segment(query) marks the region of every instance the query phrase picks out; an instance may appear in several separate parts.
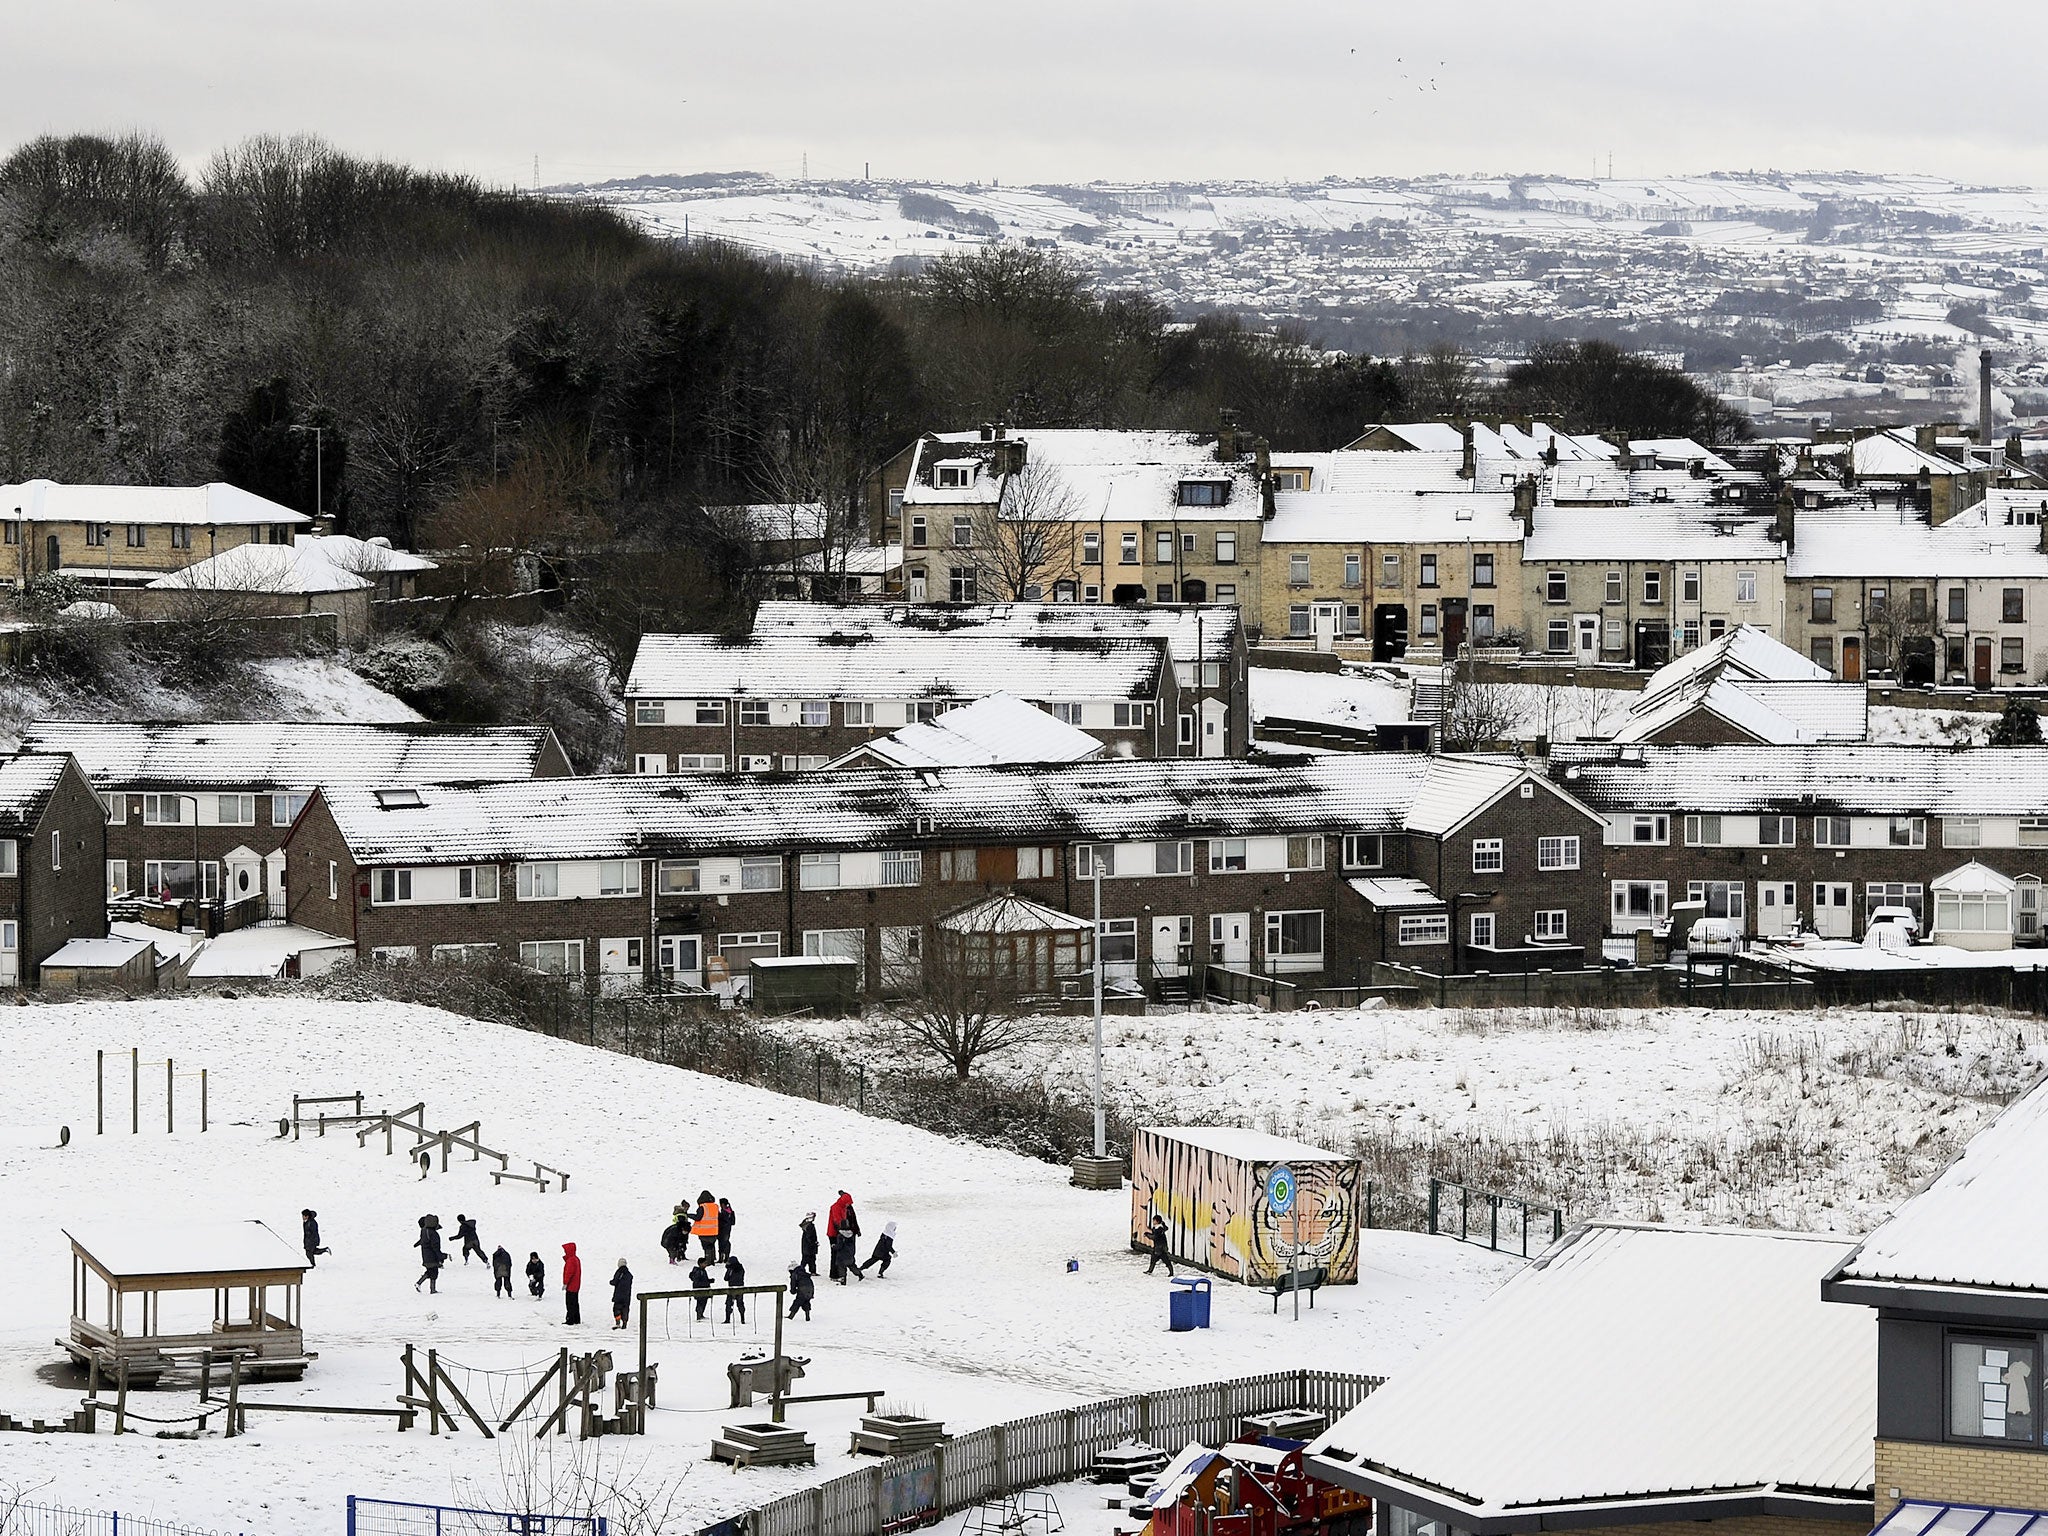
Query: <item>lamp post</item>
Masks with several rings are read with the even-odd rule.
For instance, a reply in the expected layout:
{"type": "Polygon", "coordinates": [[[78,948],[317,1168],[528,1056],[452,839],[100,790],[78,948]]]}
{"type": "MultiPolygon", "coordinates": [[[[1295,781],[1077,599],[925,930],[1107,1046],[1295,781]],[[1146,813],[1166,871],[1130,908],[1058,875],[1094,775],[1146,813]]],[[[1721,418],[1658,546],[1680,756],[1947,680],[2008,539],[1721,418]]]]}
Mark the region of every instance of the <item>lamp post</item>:
{"type": "Polygon", "coordinates": [[[322,525],[324,521],[324,427],[317,425],[307,425],[293,424],[288,427],[289,431],[296,433],[312,432],[316,440],[316,531],[324,532],[322,525]]]}
{"type": "Polygon", "coordinates": [[[1100,858],[1091,853],[1094,918],[1093,973],[1093,1156],[1099,1160],[1106,1157],[1105,1113],[1103,1083],[1103,963],[1101,935],[1102,872],[1100,858]]]}

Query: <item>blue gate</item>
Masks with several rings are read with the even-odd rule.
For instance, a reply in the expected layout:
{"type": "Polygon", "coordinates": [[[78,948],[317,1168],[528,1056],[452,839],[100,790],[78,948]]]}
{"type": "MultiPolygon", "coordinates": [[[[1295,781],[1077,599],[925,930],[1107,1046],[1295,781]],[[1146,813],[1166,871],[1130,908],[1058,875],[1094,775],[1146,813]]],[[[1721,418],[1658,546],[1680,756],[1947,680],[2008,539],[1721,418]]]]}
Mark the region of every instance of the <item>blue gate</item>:
{"type": "Polygon", "coordinates": [[[348,1536],[509,1536],[608,1536],[604,1517],[514,1513],[372,1499],[349,1496],[347,1506],[348,1536]]]}

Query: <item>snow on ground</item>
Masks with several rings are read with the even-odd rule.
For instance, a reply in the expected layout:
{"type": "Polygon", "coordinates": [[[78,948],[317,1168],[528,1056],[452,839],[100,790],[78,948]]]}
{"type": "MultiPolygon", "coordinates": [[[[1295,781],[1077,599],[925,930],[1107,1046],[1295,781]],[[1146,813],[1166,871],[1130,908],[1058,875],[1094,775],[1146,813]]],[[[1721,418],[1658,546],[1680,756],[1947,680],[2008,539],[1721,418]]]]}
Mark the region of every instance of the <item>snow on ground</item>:
{"type": "Polygon", "coordinates": [[[2000,719],[1999,714],[1985,711],[1926,709],[1872,705],[1868,710],[1868,739],[1875,744],[1900,745],[1983,745],[2000,719]]]}
{"type": "Polygon", "coordinates": [[[370,724],[415,722],[426,718],[399,699],[376,686],[331,656],[307,656],[270,659],[257,663],[255,668],[276,694],[275,712],[268,717],[281,720],[332,721],[370,724]]]}
{"type": "MultiPolygon", "coordinates": [[[[1562,1202],[1572,1217],[1718,1221],[1859,1233],[1872,1227],[2048,1062],[2048,1025],[1980,1015],[1837,1011],[1355,1009],[1271,1014],[1224,1008],[1105,1020],[1105,1084],[1116,1107],[1142,1123],[1248,1123],[1366,1157],[1368,1176],[1413,1195],[1432,1174],[1462,1174],[1484,1188],[1562,1202]]],[[[995,1069],[1085,1101],[1091,1092],[1086,1022],[1054,1043],[1030,1048],[995,1069]]],[[[856,1047],[880,1054],[883,1037],[871,1025],[853,1036],[856,1047]]]]}
{"type": "Polygon", "coordinates": [[[1268,718],[1318,722],[1365,730],[1379,723],[1399,723],[1409,718],[1410,689],[1407,677],[1392,668],[1351,668],[1335,674],[1262,666],[1249,669],[1248,682],[1254,730],[1268,718]]]}
{"type": "MultiPolygon", "coordinates": [[[[631,1356],[633,1335],[607,1332],[608,1276],[623,1254],[643,1289],[684,1285],[656,1243],[672,1205],[706,1187],[730,1195],[738,1212],[735,1247],[756,1283],[776,1283],[797,1252],[797,1220],[850,1187],[870,1236],[898,1221],[900,1259],[888,1278],[819,1288],[815,1321],[789,1323],[792,1351],[813,1357],[805,1387],[820,1392],[873,1388],[960,1428],[1131,1391],[1296,1365],[1387,1372],[1457,1320],[1511,1270],[1509,1260],[1405,1232],[1368,1235],[1362,1284],[1327,1292],[1298,1325],[1256,1293],[1219,1285],[1212,1331],[1167,1333],[1164,1284],[1127,1252],[1128,1196],[1074,1191],[1061,1169],[883,1121],[423,1008],[272,998],[77,1004],[14,1009],[0,1091],[0,1208],[5,1210],[12,1306],[0,1318],[0,1412],[53,1418],[76,1406],[82,1387],[55,1364],[68,1310],[67,1224],[261,1218],[294,1241],[300,1207],[315,1207],[332,1253],[309,1278],[303,1316],[317,1360],[302,1383],[252,1386],[248,1398],[390,1407],[403,1343],[436,1348],[465,1367],[509,1369],[547,1360],[561,1345],[631,1356]],[[493,1186],[474,1163],[430,1176],[347,1133],[275,1139],[291,1096],[360,1092],[374,1108],[426,1100],[432,1125],[482,1120],[485,1144],[572,1171],[567,1193],[493,1186]],[[212,1131],[199,1136],[190,1101],[179,1105],[179,1134],[93,1135],[94,1049],[128,1046],[208,1072],[212,1131]],[[495,1299],[481,1266],[450,1265],[438,1297],[414,1292],[416,1218],[431,1209],[451,1235],[458,1211],[478,1217],[483,1242],[549,1261],[548,1298],[495,1299]],[[584,1328],[559,1323],[559,1244],[575,1240],[585,1261],[584,1328]],[[60,1122],[74,1131],[68,1149],[53,1149],[60,1122]]],[[[346,1494],[499,1505],[533,1472],[520,1437],[400,1435],[385,1421],[255,1413],[242,1440],[10,1436],[0,1486],[36,1499],[259,1532],[340,1532],[346,1494]]],[[[819,1467],[734,1474],[703,1461],[709,1438],[727,1421],[725,1366],[771,1328],[710,1336],[665,1305],[653,1314],[661,1400],[649,1437],[596,1442],[601,1471],[675,1500],[667,1529],[688,1530],[852,1465],[845,1448],[860,1402],[792,1407],[818,1446],[819,1467]]],[[[145,1128],[162,1124],[161,1080],[144,1069],[141,1114],[145,1128]]],[[[146,1411],[189,1410],[191,1394],[166,1389],[146,1411]]],[[[498,1400],[512,1379],[467,1377],[476,1394],[498,1400]]],[[[1218,1019],[1232,1034],[1263,1034],[1262,1020],[1218,1019]]]]}

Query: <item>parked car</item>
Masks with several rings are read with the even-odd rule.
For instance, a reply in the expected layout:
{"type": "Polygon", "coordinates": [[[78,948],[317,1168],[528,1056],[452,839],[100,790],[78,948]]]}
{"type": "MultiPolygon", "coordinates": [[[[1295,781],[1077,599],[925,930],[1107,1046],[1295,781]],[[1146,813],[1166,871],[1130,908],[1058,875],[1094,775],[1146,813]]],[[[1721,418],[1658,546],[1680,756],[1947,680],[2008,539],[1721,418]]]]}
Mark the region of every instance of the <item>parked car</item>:
{"type": "Polygon", "coordinates": [[[1740,948],[1741,924],[1739,920],[1725,917],[1703,917],[1693,923],[1687,936],[1686,946],[1688,953],[1696,955],[1733,955],[1740,948]]]}
{"type": "Polygon", "coordinates": [[[1910,908],[1902,906],[1882,906],[1872,910],[1869,921],[1871,928],[1890,923],[1904,928],[1909,942],[1919,936],[1919,920],[1910,908]]]}

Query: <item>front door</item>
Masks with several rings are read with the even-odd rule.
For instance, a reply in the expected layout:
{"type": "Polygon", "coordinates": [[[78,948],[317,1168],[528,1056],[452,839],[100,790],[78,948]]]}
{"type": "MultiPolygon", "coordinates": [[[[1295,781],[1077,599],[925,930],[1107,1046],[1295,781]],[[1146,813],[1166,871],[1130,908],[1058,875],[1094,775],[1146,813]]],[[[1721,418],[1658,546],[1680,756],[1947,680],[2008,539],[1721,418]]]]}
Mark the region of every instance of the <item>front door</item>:
{"type": "Polygon", "coordinates": [[[1107,918],[1101,920],[1099,937],[1103,975],[1107,982],[1135,982],[1139,969],[1137,919],[1133,918],[1107,918]]]}
{"type": "Polygon", "coordinates": [[[1318,602],[1311,606],[1312,633],[1315,649],[1321,652],[1327,652],[1333,649],[1342,622],[1342,604],[1328,602],[1318,602]]]}
{"type": "Polygon", "coordinates": [[[1155,916],[1152,920],[1152,975],[1158,977],[1186,975],[1192,963],[1192,918],[1184,916],[1155,916]]]}
{"type": "Polygon", "coordinates": [[[1225,913],[1210,915],[1210,963],[1233,969],[1247,969],[1250,963],[1250,944],[1249,939],[1250,917],[1249,913],[1225,913]]]}
{"type": "Polygon", "coordinates": [[[1575,626],[1577,659],[1583,664],[1591,664],[1598,660],[1600,621],[1599,615],[1576,615],[1575,626]]]}
{"type": "Polygon", "coordinates": [[[1972,676],[1973,687],[1981,690],[1992,687],[1992,641],[1987,637],[1979,637],[1974,641],[1972,676]]]}
{"type": "Polygon", "coordinates": [[[0,921],[0,986],[14,986],[20,983],[18,934],[18,923],[12,920],[0,921]]]}
{"type": "Polygon", "coordinates": [[[1400,659],[1405,653],[1407,645],[1408,622],[1406,606],[1399,604],[1380,604],[1373,609],[1373,661],[1388,662],[1400,659]]]}
{"type": "Polygon", "coordinates": [[[1845,637],[1842,641],[1841,661],[1842,677],[1845,682],[1862,682],[1861,641],[1855,637],[1845,637]]]}
{"type": "Polygon", "coordinates": [[[1764,881],[1758,884],[1757,932],[1759,937],[1769,938],[1786,936],[1796,931],[1797,923],[1796,883],[1764,881]]]}
{"type": "Polygon", "coordinates": [[[1218,699],[1205,697],[1199,705],[1200,735],[1199,755],[1206,757],[1222,757],[1227,755],[1228,739],[1228,705],[1218,699]]]}
{"type": "Polygon", "coordinates": [[[1817,935],[1824,938],[1850,938],[1852,931],[1852,884],[1847,882],[1821,882],[1814,885],[1813,927],[1817,935]]]}
{"type": "Polygon", "coordinates": [[[1446,599],[1443,604],[1443,629],[1442,644],[1446,658],[1455,658],[1466,637],[1467,627],[1468,599],[1446,599]]]}
{"type": "Polygon", "coordinates": [[[703,985],[701,935],[687,934],[683,935],[662,935],[658,940],[659,967],[663,981],[672,986],[698,988],[703,985]]]}

